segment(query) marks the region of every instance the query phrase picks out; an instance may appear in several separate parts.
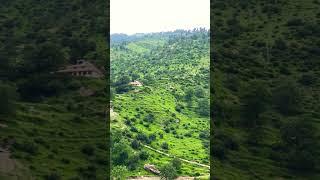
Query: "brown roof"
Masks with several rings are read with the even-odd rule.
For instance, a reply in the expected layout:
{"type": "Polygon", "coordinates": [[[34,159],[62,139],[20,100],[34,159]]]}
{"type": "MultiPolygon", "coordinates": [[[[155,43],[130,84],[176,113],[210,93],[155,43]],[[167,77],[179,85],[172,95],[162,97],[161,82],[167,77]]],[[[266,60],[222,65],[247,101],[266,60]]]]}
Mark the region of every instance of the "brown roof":
{"type": "Polygon", "coordinates": [[[144,167],[144,169],[149,171],[155,174],[159,175],[160,173],[160,172],[154,165],[150,164],[145,164],[144,167]]]}
{"type": "Polygon", "coordinates": [[[66,66],[64,69],[56,71],[59,73],[60,72],[78,72],[89,71],[96,72],[102,75],[103,75],[102,71],[93,65],[92,63],[84,61],[83,63],[79,64],[66,66]]]}

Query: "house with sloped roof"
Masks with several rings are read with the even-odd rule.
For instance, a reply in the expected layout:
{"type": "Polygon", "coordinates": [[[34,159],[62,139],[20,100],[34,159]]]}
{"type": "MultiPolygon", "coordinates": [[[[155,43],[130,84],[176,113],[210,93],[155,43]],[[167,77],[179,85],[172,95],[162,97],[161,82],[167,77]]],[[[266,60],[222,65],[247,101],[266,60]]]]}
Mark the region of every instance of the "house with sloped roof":
{"type": "Polygon", "coordinates": [[[90,77],[95,78],[103,78],[104,76],[103,72],[93,64],[87,61],[83,60],[79,60],[78,59],[77,64],[67,66],[60,70],[56,71],[56,73],[63,73],[68,74],[74,76],[90,77]]]}

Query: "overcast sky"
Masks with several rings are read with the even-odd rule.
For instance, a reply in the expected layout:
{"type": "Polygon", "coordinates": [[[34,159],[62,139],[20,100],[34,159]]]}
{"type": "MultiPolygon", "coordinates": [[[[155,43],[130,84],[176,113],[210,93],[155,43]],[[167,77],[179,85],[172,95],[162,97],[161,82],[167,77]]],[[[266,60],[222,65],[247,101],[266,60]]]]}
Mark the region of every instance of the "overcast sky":
{"type": "Polygon", "coordinates": [[[110,27],[111,33],[123,33],[127,34],[155,32],[176,30],[177,29],[192,29],[196,27],[201,27],[210,28],[210,0],[111,0],[110,7],[110,27]]]}

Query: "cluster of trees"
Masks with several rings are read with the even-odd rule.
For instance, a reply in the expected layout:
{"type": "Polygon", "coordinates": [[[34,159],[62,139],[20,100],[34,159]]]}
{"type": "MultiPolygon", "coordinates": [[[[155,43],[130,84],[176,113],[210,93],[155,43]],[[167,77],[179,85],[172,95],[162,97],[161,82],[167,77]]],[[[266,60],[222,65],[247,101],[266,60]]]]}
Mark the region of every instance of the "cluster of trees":
{"type": "Polygon", "coordinates": [[[122,137],[123,135],[119,132],[115,132],[112,134],[111,153],[112,151],[111,157],[111,161],[112,173],[115,177],[119,177],[113,172],[117,172],[121,171],[121,176],[125,176],[126,172],[134,170],[138,168],[138,165],[142,165],[139,163],[146,160],[150,157],[149,156],[148,152],[144,151],[141,146],[139,141],[137,140],[132,140],[131,143],[122,137]]]}
{"type": "Polygon", "coordinates": [[[44,96],[51,96],[64,91],[63,87],[66,83],[64,80],[60,81],[56,76],[50,73],[69,63],[73,63],[78,59],[83,58],[93,60],[100,66],[104,66],[107,59],[107,46],[105,42],[105,29],[106,24],[104,20],[106,16],[106,11],[103,6],[104,2],[100,0],[91,1],[90,3],[80,3],[76,0],[65,2],[61,1],[45,2],[40,2],[33,0],[23,2],[18,0],[2,2],[8,5],[1,7],[0,12],[7,15],[2,17],[0,36],[0,80],[14,82],[23,100],[33,100],[38,99],[44,96]]]}
{"type": "Polygon", "coordinates": [[[161,178],[167,180],[171,180],[175,179],[178,175],[178,172],[182,170],[181,169],[182,164],[181,160],[177,158],[173,158],[170,162],[166,164],[161,167],[160,168],[160,174],[161,178]]]}
{"type": "MultiPolygon", "coordinates": [[[[301,16],[297,13],[291,13],[294,2],[284,1],[279,0],[274,2],[268,1],[242,1],[236,2],[232,1],[216,1],[213,10],[215,17],[213,22],[214,30],[214,42],[215,46],[212,50],[213,60],[211,70],[212,80],[211,87],[212,97],[211,101],[212,105],[213,126],[216,131],[212,132],[211,154],[213,159],[229,161],[230,150],[239,156],[245,154],[273,161],[270,165],[280,168],[287,168],[298,173],[305,172],[316,174],[318,168],[316,164],[320,162],[318,136],[318,126],[316,122],[319,117],[317,112],[319,100],[317,93],[319,89],[319,66],[317,46],[319,39],[315,30],[319,28],[316,22],[320,17],[311,10],[307,11],[309,18],[301,16]],[[234,132],[238,132],[238,136],[234,136],[234,132]],[[249,150],[245,153],[243,149],[249,150]]],[[[242,163],[250,164],[250,158],[242,163]]],[[[311,2],[315,6],[320,6],[315,1],[311,2]]],[[[239,169],[246,165],[233,166],[239,169]]],[[[307,4],[299,4],[303,7],[307,4]]]]}
{"type": "MultiPolygon", "coordinates": [[[[70,90],[79,90],[81,83],[68,77],[52,73],[68,64],[74,63],[81,58],[91,60],[99,67],[105,65],[107,60],[106,25],[107,10],[105,1],[101,0],[82,1],[74,0],[67,1],[57,0],[52,1],[24,0],[2,0],[0,10],[1,17],[0,25],[0,121],[9,119],[13,122],[9,124],[5,131],[1,131],[0,140],[12,145],[10,150],[13,157],[17,159],[23,159],[24,165],[36,179],[68,179],[73,174],[77,174],[76,179],[99,179],[102,175],[98,173],[101,167],[106,167],[105,157],[100,156],[107,148],[102,148],[97,152],[95,146],[76,147],[73,142],[52,145],[46,137],[55,134],[59,137],[65,137],[67,132],[74,133],[74,129],[69,129],[67,124],[63,132],[56,130],[63,124],[62,120],[69,117],[73,110],[89,110],[86,108],[82,108],[76,103],[70,103],[70,99],[62,99],[67,103],[61,102],[59,98],[53,98],[56,104],[49,104],[53,107],[59,103],[59,111],[53,108],[45,111],[40,104],[34,103],[30,108],[21,101],[31,102],[45,100],[51,101],[47,97],[57,96],[70,90]],[[50,130],[37,121],[36,114],[32,114],[33,110],[43,112],[43,122],[48,122],[52,118],[50,130]],[[64,158],[63,149],[71,146],[84,154],[78,153],[73,157],[64,158]],[[52,172],[48,169],[43,170],[41,164],[48,159],[52,160],[52,167],[56,165],[61,166],[52,172]],[[65,168],[63,173],[58,170],[68,166],[73,158],[83,158],[77,166],[72,165],[73,169],[65,168]],[[66,115],[63,111],[68,110],[70,114],[66,115]],[[23,137],[29,137],[25,142],[23,137]],[[45,156],[38,158],[40,154],[45,156]],[[15,113],[15,111],[22,112],[24,113],[15,113]],[[33,125],[30,129],[29,123],[33,125]],[[25,124],[19,127],[21,123],[25,124]],[[45,131],[50,133],[43,133],[45,131]]],[[[92,107],[104,102],[99,102],[95,99],[86,101],[92,107]]],[[[83,118],[82,114],[92,115],[86,112],[81,111],[79,117],[75,117],[74,121],[83,118]]],[[[95,114],[90,119],[97,119],[98,108],[89,113],[95,114]]]]}

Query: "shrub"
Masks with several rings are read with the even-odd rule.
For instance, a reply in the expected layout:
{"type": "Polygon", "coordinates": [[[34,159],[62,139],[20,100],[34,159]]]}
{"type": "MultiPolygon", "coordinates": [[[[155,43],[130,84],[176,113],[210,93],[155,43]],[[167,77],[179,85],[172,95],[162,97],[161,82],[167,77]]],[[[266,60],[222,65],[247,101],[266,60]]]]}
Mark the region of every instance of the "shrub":
{"type": "Polygon", "coordinates": [[[26,152],[30,154],[34,155],[38,153],[38,147],[34,142],[26,141],[25,142],[19,143],[16,142],[13,146],[13,148],[26,152]]]}
{"type": "Polygon", "coordinates": [[[71,90],[75,90],[79,89],[82,85],[80,81],[78,80],[72,80],[72,81],[68,83],[67,88],[71,90]]]}
{"type": "Polygon", "coordinates": [[[168,150],[169,148],[169,147],[168,143],[164,142],[163,142],[161,146],[162,149],[168,150]]]}
{"type": "Polygon", "coordinates": [[[137,128],[135,126],[131,126],[133,127],[130,127],[130,131],[134,132],[138,132],[137,128]]]}
{"type": "Polygon", "coordinates": [[[62,179],[60,175],[56,172],[53,172],[45,176],[45,180],[61,180],[62,179]]]}
{"type": "Polygon", "coordinates": [[[141,151],[139,154],[140,159],[143,160],[147,160],[149,158],[149,154],[145,151],[141,151]]]}
{"type": "Polygon", "coordinates": [[[274,94],[274,102],[279,112],[286,115],[289,114],[293,114],[301,111],[301,107],[303,100],[303,96],[301,90],[297,84],[293,81],[287,81],[275,89],[274,94]]]}
{"type": "Polygon", "coordinates": [[[84,168],[82,167],[81,166],[78,170],[79,174],[85,179],[96,179],[96,174],[97,168],[95,166],[91,165],[88,166],[84,168]]]}
{"type": "Polygon", "coordinates": [[[174,158],[173,160],[172,158],[171,164],[172,162],[172,166],[177,170],[180,171],[181,170],[181,166],[182,164],[180,159],[176,158],[174,158]]]}
{"type": "Polygon", "coordinates": [[[8,85],[4,84],[3,85],[0,81],[0,115],[5,115],[5,116],[14,114],[15,112],[15,104],[14,102],[17,98],[17,94],[15,88],[12,87],[8,85]]]}
{"type": "Polygon", "coordinates": [[[149,140],[152,141],[156,140],[156,135],[154,134],[150,134],[149,136],[149,140]]]}
{"type": "Polygon", "coordinates": [[[61,161],[62,162],[65,164],[69,164],[70,162],[70,160],[65,158],[62,158],[61,161]]]}
{"type": "Polygon", "coordinates": [[[300,79],[299,80],[300,83],[306,86],[314,85],[317,81],[318,80],[316,75],[312,73],[308,73],[303,75],[302,75],[300,79]]]}
{"type": "Polygon", "coordinates": [[[302,19],[290,19],[289,21],[288,19],[287,26],[300,26],[304,25],[304,23],[302,19]]]}
{"type": "Polygon", "coordinates": [[[152,123],[153,122],[155,118],[153,114],[149,114],[143,119],[147,122],[152,123]]]}
{"type": "Polygon", "coordinates": [[[160,173],[161,179],[172,180],[176,178],[177,177],[177,173],[176,169],[171,165],[173,164],[167,164],[163,166],[160,169],[161,175],[160,173]]]}
{"type": "Polygon", "coordinates": [[[144,134],[143,133],[139,133],[136,138],[138,138],[136,139],[144,142],[147,142],[148,141],[148,137],[144,134]]]}
{"type": "Polygon", "coordinates": [[[185,137],[192,137],[192,132],[189,132],[185,134],[185,137]]]}
{"type": "Polygon", "coordinates": [[[133,140],[131,144],[131,147],[134,149],[139,149],[140,148],[140,144],[139,141],[135,140],[133,140]]]}
{"type": "Polygon", "coordinates": [[[216,157],[216,158],[220,159],[224,159],[225,157],[225,151],[224,147],[222,143],[217,142],[216,144],[215,142],[211,149],[212,152],[211,152],[214,158],[216,157]]]}
{"type": "Polygon", "coordinates": [[[130,120],[125,120],[125,124],[129,126],[131,126],[132,125],[130,120]]]}
{"type": "Polygon", "coordinates": [[[127,166],[129,170],[134,170],[136,169],[140,158],[139,155],[135,154],[135,155],[130,156],[127,163],[128,166],[127,166]]]}
{"type": "Polygon", "coordinates": [[[81,147],[83,148],[81,149],[82,153],[86,154],[86,155],[90,156],[94,155],[95,151],[95,148],[91,145],[87,144],[81,147]]]}
{"type": "Polygon", "coordinates": [[[123,166],[114,166],[111,171],[111,177],[114,178],[118,180],[123,180],[127,177],[128,171],[127,167],[123,166]]]}

